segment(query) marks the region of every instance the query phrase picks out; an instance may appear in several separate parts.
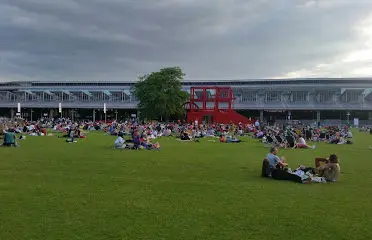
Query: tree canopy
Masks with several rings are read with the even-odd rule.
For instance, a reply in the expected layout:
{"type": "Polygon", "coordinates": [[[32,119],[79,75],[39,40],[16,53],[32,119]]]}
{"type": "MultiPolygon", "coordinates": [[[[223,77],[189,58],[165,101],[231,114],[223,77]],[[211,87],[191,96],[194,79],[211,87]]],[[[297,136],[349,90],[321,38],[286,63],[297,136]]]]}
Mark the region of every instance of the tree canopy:
{"type": "Polygon", "coordinates": [[[148,119],[160,119],[158,120],[168,119],[172,116],[180,116],[183,114],[184,110],[182,106],[188,97],[188,93],[182,91],[181,81],[185,75],[180,67],[172,67],[168,68],[164,68],[157,72],[153,72],[139,78],[139,80],[135,85],[133,89],[134,94],[139,102],[138,107],[141,117],[144,117],[148,119]]]}

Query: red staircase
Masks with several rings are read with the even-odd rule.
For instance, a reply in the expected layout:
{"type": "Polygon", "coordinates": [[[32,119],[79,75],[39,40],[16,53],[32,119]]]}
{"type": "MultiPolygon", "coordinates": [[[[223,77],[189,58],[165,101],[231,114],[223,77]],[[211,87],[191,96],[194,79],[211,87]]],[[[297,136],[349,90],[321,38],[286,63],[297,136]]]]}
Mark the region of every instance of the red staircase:
{"type": "Polygon", "coordinates": [[[232,89],[231,87],[192,87],[190,90],[190,101],[186,104],[188,104],[188,108],[187,121],[192,122],[198,121],[200,123],[204,122],[211,123],[220,123],[227,124],[232,123],[239,124],[237,123],[247,124],[252,122],[248,118],[240,114],[233,110],[232,105],[234,99],[232,89]]]}

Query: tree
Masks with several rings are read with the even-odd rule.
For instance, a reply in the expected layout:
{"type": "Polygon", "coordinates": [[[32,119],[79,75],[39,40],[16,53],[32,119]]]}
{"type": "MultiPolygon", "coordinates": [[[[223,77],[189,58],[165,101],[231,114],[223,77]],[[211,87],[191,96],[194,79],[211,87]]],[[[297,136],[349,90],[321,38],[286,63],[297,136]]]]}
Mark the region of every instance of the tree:
{"type": "Polygon", "coordinates": [[[142,117],[146,117],[148,119],[157,119],[161,120],[165,119],[168,120],[170,116],[182,116],[184,109],[182,106],[188,97],[188,93],[181,90],[181,81],[185,75],[180,67],[172,67],[170,68],[164,68],[157,72],[153,72],[139,78],[139,80],[135,85],[133,89],[133,93],[139,101],[138,108],[142,117]]]}

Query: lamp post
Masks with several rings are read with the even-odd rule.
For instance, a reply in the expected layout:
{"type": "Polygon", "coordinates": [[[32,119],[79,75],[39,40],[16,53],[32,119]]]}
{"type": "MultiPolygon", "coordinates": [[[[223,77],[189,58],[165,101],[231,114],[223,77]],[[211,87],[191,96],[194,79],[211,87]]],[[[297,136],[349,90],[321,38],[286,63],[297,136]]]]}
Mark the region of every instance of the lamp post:
{"type": "Polygon", "coordinates": [[[60,116],[62,119],[62,103],[59,103],[59,110],[60,116]]]}
{"type": "Polygon", "coordinates": [[[17,114],[20,118],[21,114],[21,103],[17,103],[17,114]]]}
{"type": "Polygon", "coordinates": [[[107,103],[104,103],[103,112],[104,110],[105,119],[105,123],[107,123],[107,116],[106,111],[107,113],[106,104],[107,103]]]}
{"type": "Polygon", "coordinates": [[[349,113],[351,112],[347,112],[346,117],[347,115],[347,124],[349,124],[349,119],[351,114],[349,113]]]}

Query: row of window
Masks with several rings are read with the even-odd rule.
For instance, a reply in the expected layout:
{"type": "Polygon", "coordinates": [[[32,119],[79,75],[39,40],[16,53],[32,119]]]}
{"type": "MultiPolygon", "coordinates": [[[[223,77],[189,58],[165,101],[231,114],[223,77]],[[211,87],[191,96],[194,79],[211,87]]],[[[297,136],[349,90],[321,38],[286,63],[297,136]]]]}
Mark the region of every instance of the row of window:
{"type": "MultiPolygon", "coordinates": [[[[260,101],[271,102],[306,102],[313,101],[321,103],[329,102],[330,103],[338,101],[347,102],[358,102],[363,100],[361,91],[347,91],[340,96],[334,91],[316,92],[318,93],[312,95],[305,91],[297,91],[284,93],[279,91],[266,92],[248,91],[236,93],[234,95],[236,102],[256,102],[260,101]]],[[[89,91],[70,92],[66,91],[46,92],[12,92],[2,91],[0,94],[0,101],[12,100],[13,101],[19,100],[20,101],[135,101],[135,97],[130,94],[129,91],[89,91]]],[[[195,92],[194,99],[202,99],[202,92],[195,92]]],[[[207,97],[210,99],[215,97],[215,93],[212,91],[207,93],[207,97]]],[[[227,93],[221,93],[219,97],[228,97],[227,93]]],[[[368,101],[372,100],[372,93],[370,96],[364,99],[364,100],[368,101]]]]}
{"type": "Polygon", "coordinates": [[[136,101],[135,97],[127,94],[124,92],[110,92],[110,95],[103,92],[91,92],[87,93],[81,92],[74,92],[70,93],[60,92],[47,93],[43,92],[33,92],[32,94],[27,92],[16,92],[12,93],[8,92],[0,92],[0,100],[7,101],[5,100],[16,101],[59,101],[80,101],[84,102],[95,101],[113,101],[117,102],[118,101],[125,102],[136,101]]]}

